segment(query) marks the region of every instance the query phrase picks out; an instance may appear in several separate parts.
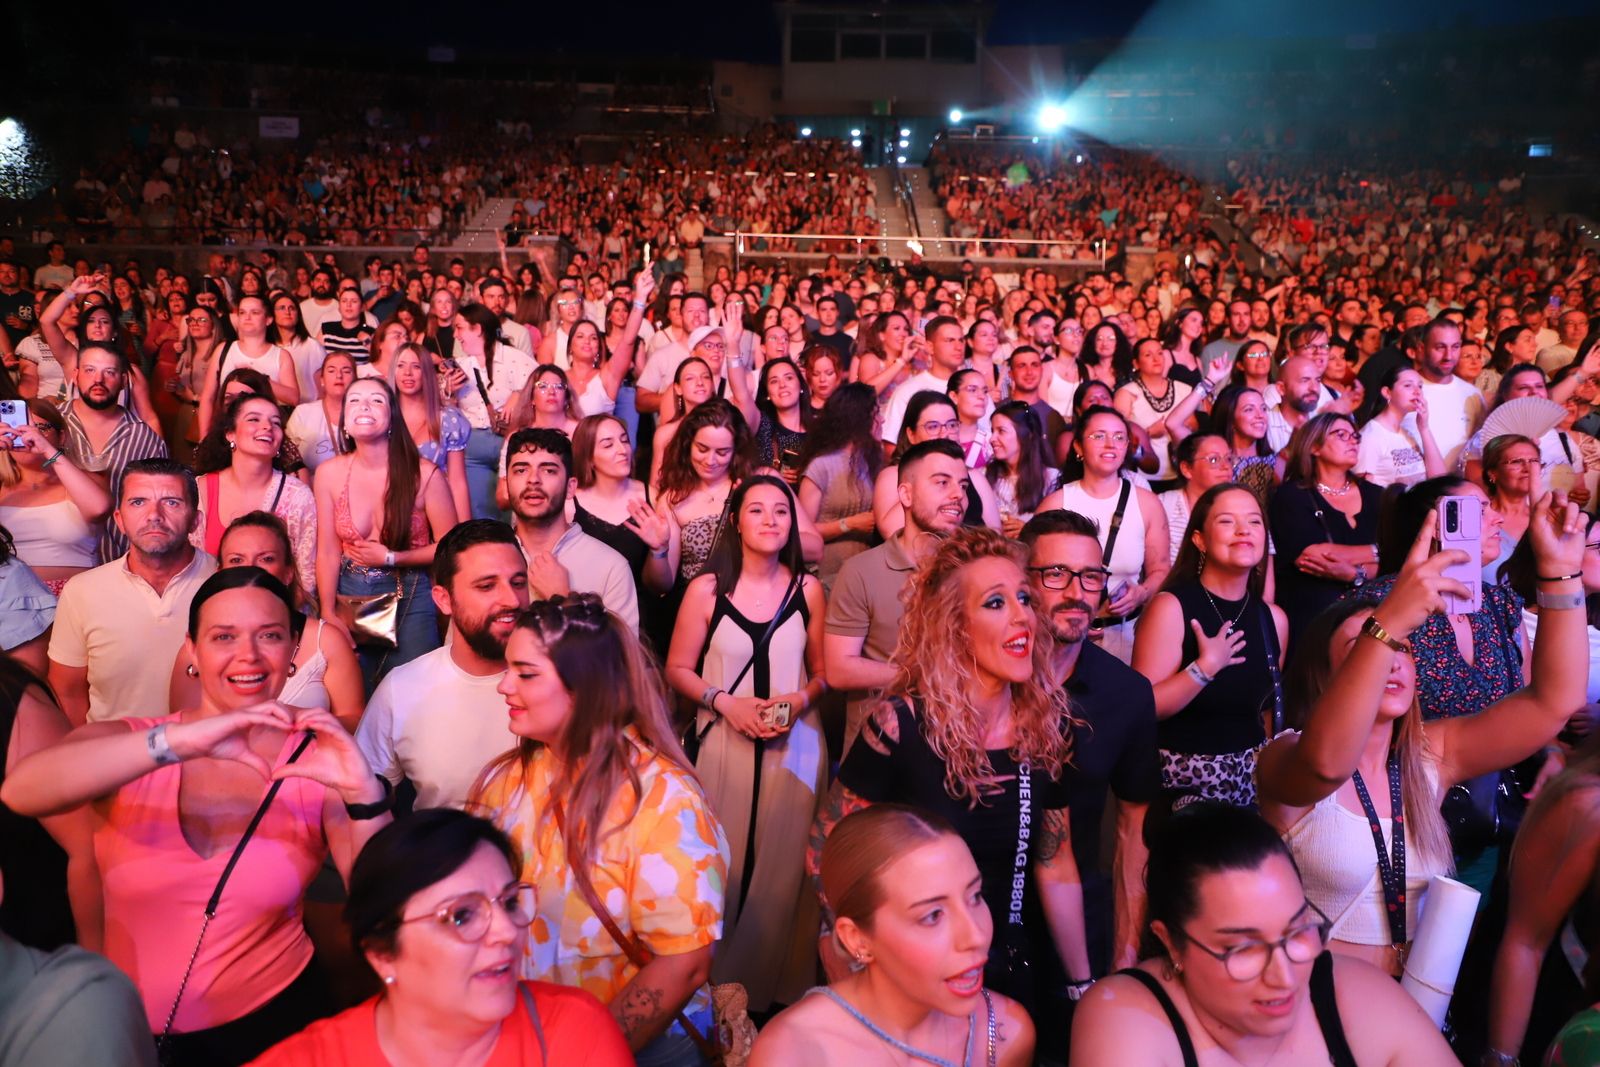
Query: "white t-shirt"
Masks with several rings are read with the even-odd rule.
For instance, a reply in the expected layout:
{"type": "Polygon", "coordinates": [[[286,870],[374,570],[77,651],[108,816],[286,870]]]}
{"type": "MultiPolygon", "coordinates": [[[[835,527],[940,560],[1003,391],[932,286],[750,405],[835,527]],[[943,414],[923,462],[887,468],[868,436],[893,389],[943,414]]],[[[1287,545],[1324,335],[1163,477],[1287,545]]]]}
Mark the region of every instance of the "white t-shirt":
{"type": "Polygon", "coordinates": [[[459,407],[474,429],[488,429],[491,425],[490,418],[478,385],[479,380],[496,410],[503,410],[508,400],[524,386],[535,368],[534,358],[507,344],[497,343],[493,352],[494,368],[493,382],[489,381],[482,359],[462,353],[458,347],[456,359],[468,380],[456,395],[459,407]]]}
{"type": "MultiPolygon", "coordinates": [[[[895,388],[886,406],[879,439],[891,444],[896,444],[908,404],[912,396],[921,391],[933,391],[943,395],[947,392],[949,377],[940,378],[930,370],[918,372],[895,388]]],[[[990,418],[994,409],[992,398],[986,398],[985,414],[980,422],[982,436],[986,437],[990,418]]]]}
{"type": "MultiPolygon", "coordinates": [[[[678,368],[690,355],[689,351],[682,345],[669,339],[666,343],[650,352],[644,367],[639,373],[636,382],[639,389],[657,393],[664,392],[672,382],[678,368]]],[[[658,337],[668,338],[664,330],[658,337]]]]}
{"type": "Polygon", "coordinates": [[[294,341],[285,346],[290,353],[292,362],[299,379],[302,400],[315,400],[320,396],[319,383],[320,372],[326,353],[321,343],[313,338],[294,341]]]}
{"type": "Polygon", "coordinates": [[[417,789],[416,809],[464,806],[471,786],[488,763],[517,744],[518,738],[510,732],[506,699],[495,691],[504,672],[482,677],[467,674],[453,661],[448,645],[393,669],[376,688],[356,733],[356,742],[373,770],[394,784],[408,778],[417,789]]]}
{"type": "Polygon", "coordinates": [[[292,411],[284,428],[285,435],[295,444],[308,469],[313,471],[323,462],[338,454],[334,439],[337,428],[330,424],[320,399],[296,405],[292,411]]]}
{"type": "Polygon", "coordinates": [[[1353,470],[1373,484],[1382,487],[1397,483],[1413,485],[1426,477],[1425,463],[1418,440],[1403,427],[1398,431],[1392,430],[1375,418],[1362,429],[1357,461],[1353,470]]]}
{"type": "Polygon", "coordinates": [[[319,338],[325,324],[331,321],[336,323],[340,318],[337,299],[330,299],[323,304],[313,298],[308,298],[300,303],[301,318],[308,333],[312,338],[319,338]]]}
{"type": "MultiPolygon", "coordinates": [[[[1438,384],[1424,380],[1422,384],[1423,395],[1428,406],[1430,430],[1448,469],[1455,466],[1461,450],[1478,426],[1484,411],[1484,396],[1471,384],[1453,375],[1446,383],[1438,384]]],[[[1415,414],[1405,416],[1403,427],[1416,437],[1415,414]]]]}

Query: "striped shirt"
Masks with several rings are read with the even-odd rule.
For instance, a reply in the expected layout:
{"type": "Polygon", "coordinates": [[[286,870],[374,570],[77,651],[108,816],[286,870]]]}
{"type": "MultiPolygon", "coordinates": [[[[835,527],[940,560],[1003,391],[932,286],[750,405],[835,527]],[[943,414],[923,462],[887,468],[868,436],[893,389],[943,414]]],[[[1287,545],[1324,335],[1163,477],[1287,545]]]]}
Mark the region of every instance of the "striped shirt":
{"type": "MultiPolygon", "coordinates": [[[[144,422],[125,408],[118,408],[121,418],[101,451],[96,451],[78,415],[77,404],[75,400],[65,410],[66,435],[64,450],[73,464],[85,471],[107,474],[108,489],[116,500],[121,474],[128,464],[139,459],[169,456],[164,440],[144,422]]],[[[102,561],[109,562],[127,553],[129,543],[113,521],[104,524],[98,548],[102,561]]]]}

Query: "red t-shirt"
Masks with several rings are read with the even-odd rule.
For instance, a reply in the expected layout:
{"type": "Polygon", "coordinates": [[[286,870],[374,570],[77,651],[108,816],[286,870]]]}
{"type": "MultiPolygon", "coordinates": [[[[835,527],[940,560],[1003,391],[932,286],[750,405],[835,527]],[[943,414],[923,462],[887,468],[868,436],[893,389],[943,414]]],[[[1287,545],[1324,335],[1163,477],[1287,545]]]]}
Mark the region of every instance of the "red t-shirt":
{"type": "MultiPolygon", "coordinates": [[[[485,1067],[547,1067],[551,1065],[583,1064],[587,1067],[632,1067],[635,1061],[617,1024],[594,996],[580,989],[532,981],[522,983],[534,996],[549,1054],[548,1064],[540,1058],[539,1044],[523,998],[519,996],[516,1010],[503,1022],[500,1036],[485,1067]]],[[[389,1062],[379,1047],[375,1016],[377,996],[336,1016],[315,1023],[267,1051],[247,1067],[388,1067],[389,1062]]]]}

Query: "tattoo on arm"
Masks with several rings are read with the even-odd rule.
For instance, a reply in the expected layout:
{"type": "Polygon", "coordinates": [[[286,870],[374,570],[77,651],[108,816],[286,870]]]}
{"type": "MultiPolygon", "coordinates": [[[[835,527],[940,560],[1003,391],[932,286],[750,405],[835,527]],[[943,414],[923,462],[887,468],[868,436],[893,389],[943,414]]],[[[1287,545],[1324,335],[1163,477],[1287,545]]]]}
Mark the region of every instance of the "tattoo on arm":
{"type": "Polygon", "coordinates": [[[1070,841],[1070,828],[1068,822],[1068,809],[1047,809],[1044,813],[1035,841],[1037,860],[1041,865],[1048,866],[1054,861],[1060,852],[1064,843],[1070,841]]]}
{"type": "Polygon", "coordinates": [[[636,1038],[651,1028],[651,1024],[658,1020],[663,1010],[663,993],[661,989],[631,984],[611,1006],[611,1012],[615,1017],[630,1047],[636,1047],[639,1043],[636,1038]]]}

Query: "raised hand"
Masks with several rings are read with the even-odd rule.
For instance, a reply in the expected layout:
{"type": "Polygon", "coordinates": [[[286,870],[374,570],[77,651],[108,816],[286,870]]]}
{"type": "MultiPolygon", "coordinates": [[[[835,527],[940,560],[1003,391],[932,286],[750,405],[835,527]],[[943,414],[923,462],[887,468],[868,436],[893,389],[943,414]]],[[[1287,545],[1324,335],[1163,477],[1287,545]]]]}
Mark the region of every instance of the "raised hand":
{"type": "Polygon", "coordinates": [[[249,767],[266,779],[272,779],[272,769],[269,763],[253,750],[249,742],[250,730],[262,727],[284,730],[293,729],[294,717],[290,709],[276,701],[267,702],[193,721],[172,723],[168,727],[166,736],[169,747],[180,759],[209,758],[230,760],[249,767]]]}
{"type": "Polygon", "coordinates": [[[372,803],[380,799],[383,791],[366,760],[351,736],[328,710],[320,707],[302,708],[276,704],[293,718],[293,729],[309,731],[316,736],[316,744],[308,748],[295,762],[280,766],[270,772],[270,777],[277,780],[293,777],[311,779],[335,791],[346,804],[372,803]]]}
{"type": "Polygon", "coordinates": [[[1244,631],[1234,629],[1231,623],[1224,623],[1216,634],[1208,637],[1198,620],[1190,620],[1190,627],[1196,639],[1198,649],[1196,661],[1205,674],[1214,677],[1227,667],[1245,663],[1244,649],[1246,640],[1244,631]]]}
{"type": "Polygon", "coordinates": [[[1533,510],[1528,529],[1539,576],[1548,578],[1576,574],[1581,572],[1587,531],[1586,521],[1576,504],[1568,501],[1565,494],[1546,492],[1538,501],[1533,510]]]}
{"type": "Polygon", "coordinates": [[[664,504],[653,508],[641,498],[633,497],[628,502],[629,519],[623,524],[633,530],[653,552],[659,552],[668,545],[671,534],[671,523],[664,511],[664,504]]]}
{"type": "Polygon", "coordinates": [[[1446,613],[1445,593],[1465,600],[1471,593],[1463,583],[1444,574],[1447,567],[1474,562],[1468,553],[1458,549],[1431,553],[1439,513],[1436,508],[1428,513],[1390,592],[1374,612],[1383,628],[1397,639],[1403,639],[1424,623],[1430,615],[1446,613]]]}
{"type": "Polygon", "coordinates": [[[654,293],[656,286],[655,273],[649,268],[645,268],[636,275],[634,281],[634,300],[648,304],[651,297],[654,293]]]}

